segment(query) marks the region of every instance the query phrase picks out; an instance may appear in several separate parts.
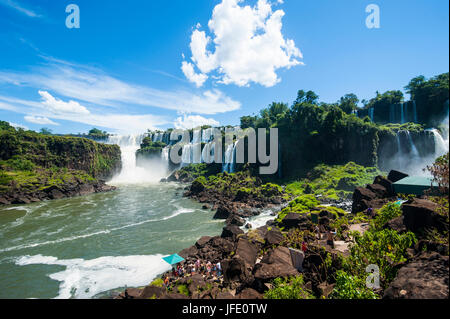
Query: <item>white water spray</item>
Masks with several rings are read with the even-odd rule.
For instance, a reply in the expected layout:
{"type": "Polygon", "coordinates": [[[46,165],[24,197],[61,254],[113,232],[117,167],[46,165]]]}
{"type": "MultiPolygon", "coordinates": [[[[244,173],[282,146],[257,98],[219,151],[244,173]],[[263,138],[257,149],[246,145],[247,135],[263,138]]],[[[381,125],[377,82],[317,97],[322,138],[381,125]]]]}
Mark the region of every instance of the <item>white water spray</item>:
{"type": "MultiPolygon", "coordinates": [[[[136,152],[140,147],[140,145],[145,135],[136,135],[122,136],[116,135],[114,136],[110,136],[107,142],[109,144],[116,144],[120,146],[122,161],[122,171],[109,182],[113,185],[128,184],[151,184],[159,182],[163,178],[167,176],[168,168],[168,161],[162,160],[158,158],[142,161],[138,167],[136,163],[136,152]]],[[[162,158],[167,155],[168,159],[168,151],[163,150],[162,158]]],[[[162,133],[158,139],[162,138],[162,133]]]]}

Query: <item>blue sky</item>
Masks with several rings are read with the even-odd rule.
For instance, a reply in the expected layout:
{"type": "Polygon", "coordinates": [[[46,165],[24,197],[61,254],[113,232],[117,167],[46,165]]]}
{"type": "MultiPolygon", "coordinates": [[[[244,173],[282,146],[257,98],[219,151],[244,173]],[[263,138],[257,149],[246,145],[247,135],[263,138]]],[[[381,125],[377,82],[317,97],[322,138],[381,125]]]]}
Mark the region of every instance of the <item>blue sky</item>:
{"type": "Polygon", "coordinates": [[[227,0],[167,1],[45,0],[0,0],[0,119],[35,130],[47,127],[58,133],[72,133],[85,132],[94,126],[112,132],[138,132],[150,128],[187,127],[200,124],[238,125],[240,116],[253,114],[274,101],[292,103],[299,89],[315,91],[323,102],[335,102],[346,93],[354,93],[361,99],[371,99],[377,90],[402,89],[412,77],[419,75],[429,77],[449,71],[449,13],[448,0],[400,0],[349,0],[345,1],[323,0],[312,1],[296,0],[227,0]],[[366,6],[373,3],[380,7],[380,29],[366,28],[366,6]],[[66,6],[73,3],[80,7],[80,29],[66,27],[66,6]]]}

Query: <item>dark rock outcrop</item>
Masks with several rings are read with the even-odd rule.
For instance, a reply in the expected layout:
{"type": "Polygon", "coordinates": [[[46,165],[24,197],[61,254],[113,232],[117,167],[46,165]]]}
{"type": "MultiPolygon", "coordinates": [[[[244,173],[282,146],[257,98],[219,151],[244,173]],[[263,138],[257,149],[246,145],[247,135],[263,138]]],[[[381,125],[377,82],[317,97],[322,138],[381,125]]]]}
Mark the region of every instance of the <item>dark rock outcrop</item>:
{"type": "Polygon", "coordinates": [[[428,200],[420,199],[417,198],[402,205],[403,214],[404,218],[404,224],[409,231],[418,232],[425,229],[435,228],[439,231],[442,231],[448,229],[448,225],[445,221],[445,216],[440,215],[436,212],[438,205],[428,200]]]}
{"type": "Polygon", "coordinates": [[[228,226],[224,227],[221,236],[223,238],[231,238],[232,240],[236,239],[237,236],[241,234],[244,234],[244,231],[237,226],[233,225],[228,226]]]}
{"type": "Polygon", "coordinates": [[[430,253],[423,253],[399,270],[396,278],[385,291],[384,298],[389,299],[449,299],[449,257],[441,255],[435,252],[430,253]]]}

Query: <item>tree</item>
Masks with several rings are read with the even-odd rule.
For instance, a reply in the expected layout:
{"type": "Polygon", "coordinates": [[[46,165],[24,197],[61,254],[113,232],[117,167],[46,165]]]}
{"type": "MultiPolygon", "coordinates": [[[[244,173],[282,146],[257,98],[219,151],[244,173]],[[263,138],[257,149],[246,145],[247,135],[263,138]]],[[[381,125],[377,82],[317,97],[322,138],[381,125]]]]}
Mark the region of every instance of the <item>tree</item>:
{"type": "Polygon", "coordinates": [[[319,98],[318,94],[317,96],[313,91],[304,92],[306,91],[300,90],[299,90],[297,94],[297,98],[294,102],[294,105],[304,103],[317,104],[317,102],[319,98]]]}
{"type": "Polygon", "coordinates": [[[41,128],[40,133],[46,135],[52,135],[52,130],[44,127],[45,128],[41,128]]]}
{"type": "Polygon", "coordinates": [[[351,93],[352,94],[346,94],[345,96],[341,97],[339,102],[339,106],[344,112],[348,114],[352,114],[357,108],[357,103],[358,105],[359,100],[355,94],[351,93]]]}

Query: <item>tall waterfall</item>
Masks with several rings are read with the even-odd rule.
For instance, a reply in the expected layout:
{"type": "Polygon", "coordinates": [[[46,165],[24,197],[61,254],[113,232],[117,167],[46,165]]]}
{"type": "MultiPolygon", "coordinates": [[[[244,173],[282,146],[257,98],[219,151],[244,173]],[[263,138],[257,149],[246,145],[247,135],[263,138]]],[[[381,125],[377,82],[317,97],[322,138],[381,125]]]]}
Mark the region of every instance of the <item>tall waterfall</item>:
{"type": "Polygon", "coordinates": [[[449,151],[449,143],[448,136],[447,134],[447,139],[446,141],[437,129],[431,129],[430,131],[432,132],[434,136],[435,146],[435,156],[436,158],[445,154],[449,151]]]}
{"type": "Polygon", "coordinates": [[[235,169],[235,164],[236,148],[237,142],[228,145],[224,156],[224,161],[222,166],[222,170],[223,172],[234,173],[235,169]]]}
{"type": "Polygon", "coordinates": [[[369,109],[369,116],[372,122],[374,122],[374,109],[373,107],[369,109]]]}
{"type": "MultiPolygon", "coordinates": [[[[167,166],[168,162],[160,159],[150,160],[143,165],[143,167],[138,167],[136,164],[136,152],[139,148],[145,135],[131,135],[125,136],[115,135],[109,137],[107,143],[110,144],[115,144],[120,145],[122,161],[122,171],[117,175],[109,182],[113,185],[124,184],[138,184],[153,183],[157,182],[167,174],[167,166]]],[[[167,152],[167,159],[168,157],[168,150],[167,152]]]]}

